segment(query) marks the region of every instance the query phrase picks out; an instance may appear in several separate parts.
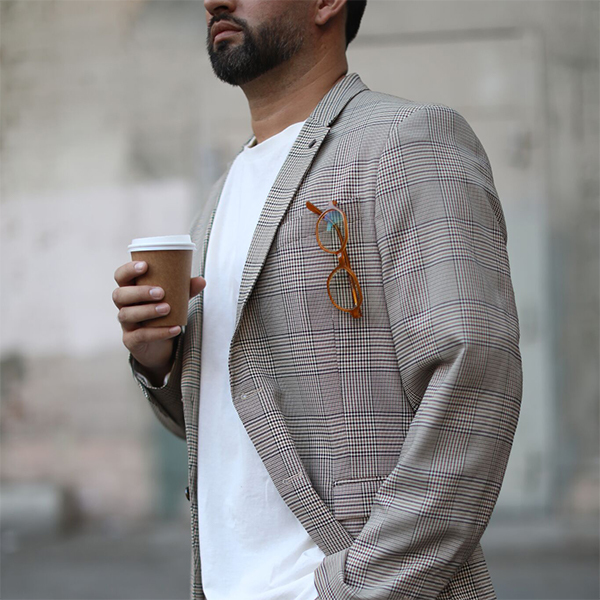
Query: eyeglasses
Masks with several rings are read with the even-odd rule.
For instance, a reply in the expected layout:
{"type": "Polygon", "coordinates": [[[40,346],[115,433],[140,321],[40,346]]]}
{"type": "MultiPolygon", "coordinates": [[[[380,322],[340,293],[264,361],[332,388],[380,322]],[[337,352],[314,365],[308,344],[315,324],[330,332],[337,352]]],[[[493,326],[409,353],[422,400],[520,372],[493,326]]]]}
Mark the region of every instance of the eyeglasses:
{"type": "Polygon", "coordinates": [[[355,319],[363,316],[360,309],[363,299],[362,292],[356,275],[350,267],[349,259],[345,249],[348,242],[348,223],[347,218],[343,211],[337,207],[337,202],[333,199],[323,212],[309,201],[306,202],[307,208],[314,213],[319,215],[316,226],[316,235],[318,244],[325,252],[336,255],[340,264],[332,271],[327,280],[327,290],[331,301],[338,310],[350,313],[355,319]]]}

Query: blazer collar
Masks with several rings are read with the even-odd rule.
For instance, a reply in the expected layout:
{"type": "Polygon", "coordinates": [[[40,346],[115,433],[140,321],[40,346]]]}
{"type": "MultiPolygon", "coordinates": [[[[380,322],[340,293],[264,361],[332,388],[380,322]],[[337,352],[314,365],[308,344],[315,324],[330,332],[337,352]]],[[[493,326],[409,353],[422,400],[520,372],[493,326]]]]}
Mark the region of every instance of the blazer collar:
{"type": "MultiPolygon", "coordinates": [[[[332,87],[321,100],[308,118],[312,122],[326,127],[330,127],[336,119],[349,100],[362,91],[369,89],[361,80],[358,74],[352,73],[347,75],[332,87]]],[[[249,144],[255,142],[255,136],[253,135],[243,144],[242,149],[249,144]]]]}
{"type": "Polygon", "coordinates": [[[310,120],[327,127],[332,125],[348,102],[359,93],[369,89],[355,72],[347,75],[331,88],[331,89],[322,99],[315,108],[309,117],[310,120]]]}

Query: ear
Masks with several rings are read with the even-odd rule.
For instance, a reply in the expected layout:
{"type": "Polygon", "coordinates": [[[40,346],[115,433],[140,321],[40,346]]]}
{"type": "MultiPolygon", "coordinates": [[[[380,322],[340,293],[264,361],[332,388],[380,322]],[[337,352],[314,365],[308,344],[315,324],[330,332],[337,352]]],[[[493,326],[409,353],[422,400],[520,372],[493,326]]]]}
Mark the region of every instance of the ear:
{"type": "Polygon", "coordinates": [[[332,19],[344,11],[347,0],[317,0],[316,5],[315,23],[320,26],[324,25],[332,19]]]}

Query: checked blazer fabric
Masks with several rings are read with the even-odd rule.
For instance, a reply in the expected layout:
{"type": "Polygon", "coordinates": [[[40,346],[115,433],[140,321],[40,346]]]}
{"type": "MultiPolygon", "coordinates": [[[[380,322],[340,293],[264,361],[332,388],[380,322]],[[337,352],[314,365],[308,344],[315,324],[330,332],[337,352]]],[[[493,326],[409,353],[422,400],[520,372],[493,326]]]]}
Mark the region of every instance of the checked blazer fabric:
{"type": "MultiPolygon", "coordinates": [[[[480,542],[499,495],[519,416],[522,383],[518,323],[506,249],[507,229],[485,151],[470,127],[456,111],[441,105],[421,104],[369,90],[355,73],[335,84],[307,119],[270,192],[257,225],[244,268],[237,309],[237,323],[229,354],[230,383],[234,406],[281,496],[326,556],[314,577],[320,600],[496,599],[480,542]],[[349,224],[348,256],[364,293],[361,319],[335,309],[327,294],[326,281],[338,259],[320,250],[315,237],[316,215],[305,208],[307,199],[323,210],[334,199],[347,216],[349,224]]],[[[196,486],[197,427],[202,315],[202,294],[190,301],[188,326],[178,341],[175,365],[167,384],[159,389],[140,384],[158,418],[173,433],[187,440],[192,534],[192,599],[203,599],[197,521],[196,486]]],[[[224,175],[193,225],[192,234],[200,249],[195,273],[203,273],[204,257],[224,175]]]]}

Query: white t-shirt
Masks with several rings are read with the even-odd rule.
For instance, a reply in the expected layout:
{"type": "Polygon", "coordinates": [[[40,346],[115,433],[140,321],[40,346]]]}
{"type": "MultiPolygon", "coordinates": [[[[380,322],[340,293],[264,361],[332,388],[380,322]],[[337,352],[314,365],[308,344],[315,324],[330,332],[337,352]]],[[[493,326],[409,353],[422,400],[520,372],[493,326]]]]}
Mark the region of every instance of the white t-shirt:
{"type": "Polygon", "coordinates": [[[228,353],[234,331],[237,302],[243,268],[254,231],[269,191],[303,124],[297,123],[257,145],[245,147],[235,160],[224,185],[212,229],[206,258],[202,344],[201,380],[198,437],[198,500],[200,555],[203,587],[207,600],[315,600],[318,594],[314,585],[314,572],[325,557],[280,496],[248,436],[234,407],[231,395],[228,367],[228,353]]]}

